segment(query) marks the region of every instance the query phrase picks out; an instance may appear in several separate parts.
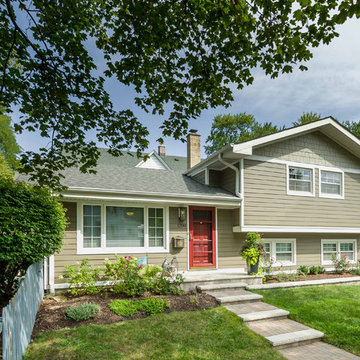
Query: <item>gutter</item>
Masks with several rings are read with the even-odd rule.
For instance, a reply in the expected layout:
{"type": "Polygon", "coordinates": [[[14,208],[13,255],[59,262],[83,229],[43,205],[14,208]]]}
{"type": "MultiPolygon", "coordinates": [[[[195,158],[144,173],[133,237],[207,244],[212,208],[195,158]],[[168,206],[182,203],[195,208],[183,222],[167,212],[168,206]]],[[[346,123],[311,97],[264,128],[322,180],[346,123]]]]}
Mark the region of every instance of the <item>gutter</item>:
{"type": "Polygon", "coordinates": [[[242,227],[242,212],[244,201],[243,194],[241,193],[240,184],[240,169],[233,165],[227,162],[222,158],[222,154],[220,152],[218,155],[218,159],[221,163],[235,171],[236,177],[235,192],[236,196],[240,198],[240,205],[241,207],[239,213],[239,224],[240,230],[242,227]]]}

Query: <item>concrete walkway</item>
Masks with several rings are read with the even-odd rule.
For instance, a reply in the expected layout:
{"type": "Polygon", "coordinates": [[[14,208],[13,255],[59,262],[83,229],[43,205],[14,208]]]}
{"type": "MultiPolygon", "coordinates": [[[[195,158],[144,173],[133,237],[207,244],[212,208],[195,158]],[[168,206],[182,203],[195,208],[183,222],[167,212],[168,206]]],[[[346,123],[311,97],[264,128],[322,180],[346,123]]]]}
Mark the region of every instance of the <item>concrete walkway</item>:
{"type": "Polygon", "coordinates": [[[250,329],[263,336],[277,349],[287,358],[291,360],[351,360],[360,359],[359,357],[321,341],[323,333],[295,321],[288,319],[289,312],[268,304],[261,302],[262,296],[246,291],[247,282],[232,282],[226,283],[217,283],[197,286],[199,291],[208,293],[216,298],[218,302],[229,310],[238,315],[247,325],[250,329]]]}

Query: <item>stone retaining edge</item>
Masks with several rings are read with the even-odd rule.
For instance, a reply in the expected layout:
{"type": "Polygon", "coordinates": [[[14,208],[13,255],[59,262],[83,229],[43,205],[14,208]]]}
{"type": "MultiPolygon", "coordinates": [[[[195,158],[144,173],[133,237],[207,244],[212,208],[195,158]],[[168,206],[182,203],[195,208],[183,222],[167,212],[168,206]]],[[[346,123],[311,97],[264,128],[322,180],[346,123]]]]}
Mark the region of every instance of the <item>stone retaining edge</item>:
{"type": "Polygon", "coordinates": [[[307,286],[321,285],[342,284],[347,284],[352,283],[360,285],[360,276],[355,276],[353,277],[342,278],[324,279],[315,280],[301,281],[289,282],[275,283],[256,285],[250,285],[246,286],[246,290],[261,290],[283,288],[287,288],[307,286]]]}

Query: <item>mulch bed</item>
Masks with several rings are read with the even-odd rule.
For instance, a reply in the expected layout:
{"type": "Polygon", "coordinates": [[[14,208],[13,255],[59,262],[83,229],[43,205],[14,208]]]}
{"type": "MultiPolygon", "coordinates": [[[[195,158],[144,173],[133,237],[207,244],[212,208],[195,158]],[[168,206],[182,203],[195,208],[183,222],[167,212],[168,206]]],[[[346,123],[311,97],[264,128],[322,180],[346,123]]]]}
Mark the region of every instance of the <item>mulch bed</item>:
{"type": "MultiPolygon", "coordinates": [[[[339,274],[335,273],[322,273],[324,274],[312,275],[306,275],[306,278],[302,277],[297,278],[296,281],[302,281],[317,280],[324,279],[341,278],[345,278],[357,276],[359,275],[355,275],[348,273],[339,274]]],[[[279,282],[276,278],[268,277],[266,283],[279,283],[280,281],[279,282]]],[[[285,280],[281,282],[285,282],[289,282],[289,280],[285,280]]]]}
{"type": "MultiPolygon", "coordinates": [[[[45,297],[40,306],[35,323],[32,335],[33,337],[42,332],[59,329],[67,327],[71,328],[91,324],[108,324],[128,320],[148,317],[145,313],[138,313],[129,317],[125,317],[119,316],[112,312],[108,305],[113,299],[120,299],[122,297],[106,292],[95,295],[90,295],[73,298],[67,298],[63,296],[45,297]],[[91,302],[97,304],[101,307],[101,311],[92,318],[85,321],[77,322],[71,319],[66,319],[65,312],[68,307],[79,304],[85,302],[91,302]]],[[[153,295],[149,293],[143,297],[157,297],[168,300],[170,307],[165,313],[173,311],[188,311],[199,310],[219,306],[214,297],[206,294],[198,293],[196,296],[190,293],[179,296],[175,295],[153,295]]],[[[141,298],[133,298],[133,300],[137,300],[141,298]]]]}

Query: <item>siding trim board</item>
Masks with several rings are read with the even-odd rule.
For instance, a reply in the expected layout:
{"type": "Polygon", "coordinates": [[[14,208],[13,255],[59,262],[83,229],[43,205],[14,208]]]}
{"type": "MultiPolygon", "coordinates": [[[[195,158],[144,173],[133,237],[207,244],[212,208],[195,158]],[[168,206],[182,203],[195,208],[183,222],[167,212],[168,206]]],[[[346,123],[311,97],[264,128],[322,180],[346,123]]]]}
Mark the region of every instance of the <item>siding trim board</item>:
{"type": "Polygon", "coordinates": [[[258,226],[253,225],[251,226],[243,226],[240,230],[239,226],[234,226],[233,229],[234,232],[259,232],[264,233],[262,232],[281,233],[317,233],[348,234],[360,234],[360,228],[347,228],[325,227],[312,227],[290,226],[264,226],[260,225],[258,226]]]}

